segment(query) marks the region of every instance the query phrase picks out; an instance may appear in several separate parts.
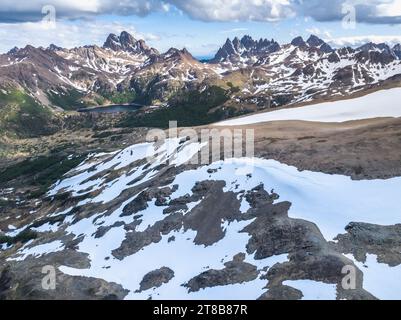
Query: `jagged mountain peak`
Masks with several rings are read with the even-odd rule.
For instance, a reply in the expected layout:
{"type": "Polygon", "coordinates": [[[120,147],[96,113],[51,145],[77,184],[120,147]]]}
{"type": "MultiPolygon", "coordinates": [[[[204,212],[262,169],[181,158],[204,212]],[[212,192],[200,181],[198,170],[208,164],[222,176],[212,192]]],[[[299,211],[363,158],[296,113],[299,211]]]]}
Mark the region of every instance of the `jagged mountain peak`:
{"type": "Polygon", "coordinates": [[[338,49],[335,51],[341,55],[345,55],[344,56],[346,55],[355,53],[355,49],[354,49],[351,47],[346,47],[338,49]]]}
{"type": "Polygon", "coordinates": [[[308,39],[306,42],[310,47],[318,48],[319,49],[325,53],[330,53],[334,51],[332,47],[323,40],[317,36],[312,34],[308,39]]]}
{"type": "Polygon", "coordinates": [[[144,40],[138,40],[134,38],[131,34],[126,31],[122,31],[120,35],[118,36],[112,33],[108,36],[102,48],[109,49],[115,51],[124,51],[133,53],[138,54],[153,55],[158,54],[157,50],[147,46],[144,40]]]}
{"type": "Polygon", "coordinates": [[[251,36],[245,35],[240,40],[237,36],[232,40],[228,38],[223,46],[220,48],[212,61],[213,63],[226,62],[234,63],[239,60],[243,63],[247,63],[245,61],[249,60],[250,63],[254,63],[262,56],[279,50],[280,46],[277,42],[272,39],[271,42],[267,39],[254,40],[251,36]]]}
{"type": "Polygon", "coordinates": [[[302,48],[315,48],[325,53],[330,53],[334,51],[332,47],[323,40],[317,36],[312,34],[309,38],[308,38],[306,42],[301,35],[295,38],[291,41],[291,45],[302,48]]]}
{"type": "Polygon", "coordinates": [[[16,53],[17,51],[18,53],[19,48],[15,46],[16,47],[14,47],[6,53],[8,54],[6,55],[12,55],[16,53]]]}
{"type": "Polygon", "coordinates": [[[357,51],[359,51],[358,58],[364,60],[369,59],[377,63],[386,64],[391,62],[395,60],[401,60],[401,46],[399,45],[392,48],[386,43],[381,43],[377,44],[377,43],[370,42],[357,48],[357,51]]]}
{"type": "Polygon", "coordinates": [[[391,47],[384,43],[375,44],[377,43],[370,42],[368,43],[363,45],[358,48],[358,50],[363,51],[380,51],[388,53],[392,52],[391,51],[391,47]]]}
{"type": "Polygon", "coordinates": [[[168,49],[164,55],[169,56],[177,54],[179,54],[180,50],[176,48],[172,48],[174,47],[170,48],[169,51],[168,49]]]}
{"type": "Polygon", "coordinates": [[[392,49],[392,50],[399,60],[400,58],[401,60],[401,44],[396,44],[392,49]]]}
{"type": "Polygon", "coordinates": [[[46,48],[50,51],[58,51],[63,50],[63,48],[54,44],[50,44],[48,48],[46,48]]]}
{"type": "Polygon", "coordinates": [[[184,47],[181,51],[183,54],[188,55],[192,57],[192,54],[185,48],[184,47]]]}
{"type": "Polygon", "coordinates": [[[167,52],[162,55],[163,59],[172,59],[170,58],[177,59],[186,59],[195,60],[195,59],[189,51],[185,48],[181,49],[182,50],[175,48],[170,48],[167,52]]]}
{"type": "Polygon", "coordinates": [[[105,48],[111,49],[117,51],[120,47],[120,40],[118,36],[112,33],[107,37],[106,41],[103,46],[105,48]]]}
{"type": "Polygon", "coordinates": [[[131,34],[125,31],[122,31],[119,38],[120,39],[120,43],[123,45],[129,46],[130,45],[134,45],[137,41],[131,34]]]}
{"type": "Polygon", "coordinates": [[[356,50],[366,55],[375,55],[375,57],[382,57],[381,60],[391,61],[392,59],[401,60],[401,44],[395,44],[392,48],[389,44],[383,43],[379,43],[369,42],[357,48],[356,50]]]}
{"type": "Polygon", "coordinates": [[[241,40],[241,44],[245,47],[247,48],[251,47],[254,43],[255,42],[252,37],[248,35],[244,35],[241,40]]]}
{"type": "Polygon", "coordinates": [[[46,55],[46,49],[42,47],[35,47],[31,45],[26,45],[26,46],[22,48],[18,48],[16,47],[8,52],[10,53],[8,54],[21,57],[27,57],[39,55],[46,55]]]}
{"type": "Polygon", "coordinates": [[[320,47],[319,49],[324,52],[326,53],[330,53],[334,51],[334,50],[329,44],[325,43],[323,43],[320,47]]]}
{"type": "Polygon", "coordinates": [[[322,39],[317,36],[312,34],[308,39],[306,42],[309,46],[315,47],[319,47],[326,42],[322,40],[322,39]]]}
{"type": "Polygon", "coordinates": [[[137,41],[132,35],[125,31],[123,31],[118,37],[117,35],[112,33],[107,37],[106,41],[103,46],[105,48],[111,49],[115,51],[128,49],[133,46],[137,43],[137,41]]]}
{"type": "Polygon", "coordinates": [[[302,47],[306,46],[306,42],[304,40],[302,36],[299,36],[295,38],[291,41],[291,44],[298,47],[302,47]]]}
{"type": "Polygon", "coordinates": [[[228,45],[232,44],[232,42],[230,38],[227,38],[224,45],[228,45]]]}

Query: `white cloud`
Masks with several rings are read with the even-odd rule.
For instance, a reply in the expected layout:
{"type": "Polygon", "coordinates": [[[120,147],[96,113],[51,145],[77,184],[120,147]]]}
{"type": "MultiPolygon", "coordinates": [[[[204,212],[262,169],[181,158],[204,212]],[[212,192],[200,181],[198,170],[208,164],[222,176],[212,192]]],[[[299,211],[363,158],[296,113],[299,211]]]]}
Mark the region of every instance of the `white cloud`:
{"type": "Polygon", "coordinates": [[[168,1],[193,18],[206,21],[246,21],[250,20],[255,21],[276,21],[293,16],[295,13],[291,5],[291,0],[250,0],[246,1],[240,0],[168,0],[168,1]]]}
{"type": "Polygon", "coordinates": [[[110,0],[72,0],[68,1],[62,0],[33,0],[27,1],[1,0],[0,13],[0,21],[12,22],[13,21],[37,21],[41,16],[41,8],[45,5],[52,5],[56,8],[58,17],[76,18],[100,14],[134,15],[138,15],[142,16],[154,11],[170,11],[170,6],[174,6],[186,14],[193,18],[208,21],[224,21],[243,20],[274,21],[285,18],[294,14],[291,4],[291,0],[250,0],[246,1],[242,0],[122,0],[118,1],[110,0]]]}
{"type": "Polygon", "coordinates": [[[344,18],[343,4],[349,4],[355,7],[358,22],[374,23],[401,24],[401,0],[246,0],[121,0],[68,0],[32,0],[28,1],[6,0],[0,0],[0,21],[7,22],[38,21],[42,16],[41,10],[44,5],[52,5],[56,8],[58,17],[72,19],[89,17],[102,14],[115,15],[135,15],[144,16],[155,11],[163,11],[167,12],[174,8],[194,19],[206,21],[276,21],[295,16],[309,17],[319,21],[338,21],[344,18]]]}
{"type": "Polygon", "coordinates": [[[184,47],[188,49],[194,56],[198,57],[202,57],[209,56],[207,57],[213,56],[216,51],[218,50],[222,43],[218,44],[212,43],[202,44],[186,43],[184,47]]]}
{"type": "Polygon", "coordinates": [[[330,39],[332,36],[330,31],[326,29],[323,30],[316,27],[310,27],[305,30],[307,33],[312,34],[318,36],[323,36],[330,39]]]}
{"type": "Polygon", "coordinates": [[[117,1],[111,0],[71,0],[67,1],[63,0],[33,0],[27,1],[1,0],[0,13],[0,21],[11,22],[38,21],[42,16],[42,7],[50,5],[55,7],[57,16],[61,18],[68,18],[72,19],[81,18],[102,14],[129,15],[135,15],[144,16],[155,10],[167,10],[167,6],[161,0],[121,0],[117,1]]]}
{"type": "Polygon", "coordinates": [[[0,30],[0,37],[2,41],[0,44],[0,52],[5,52],[12,48],[8,44],[12,43],[13,46],[22,47],[28,44],[38,47],[41,46],[46,47],[51,43],[68,48],[79,46],[83,44],[93,44],[102,45],[109,33],[119,33],[124,30],[129,32],[138,39],[143,39],[153,41],[157,41],[161,38],[156,35],[147,33],[142,35],[131,25],[122,24],[117,22],[99,22],[86,20],[72,23],[67,21],[61,21],[57,22],[55,27],[46,23],[40,22],[28,22],[16,24],[2,24],[0,30]]]}
{"type": "Polygon", "coordinates": [[[357,22],[362,22],[376,24],[401,24],[401,5],[400,0],[306,0],[292,0],[294,7],[298,14],[313,18],[314,20],[321,21],[339,21],[343,19],[345,15],[342,10],[346,8],[344,5],[352,6],[355,10],[357,22]]]}
{"type": "Polygon", "coordinates": [[[324,40],[335,47],[345,47],[343,46],[358,47],[369,42],[378,43],[386,43],[389,45],[393,45],[401,43],[401,36],[386,36],[370,35],[365,36],[344,37],[336,38],[329,38],[324,40]]]}
{"type": "Polygon", "coordinates": [[[321,30],[319,28],[315,27],[310,27],[312,28],[307,28],[306,31],[307,32],[311,34],[317,35],[317,36],[321,34],[321,30]]]}
{"type": "Polygon", "coordinates": [[[233,29],[224,30],[219,33],[222,33],[223,34],[236,33],[248,31],[248,28],[231,28],[233,29]]]}
{"type": "Polygon", "coordinates": [[[401,16],[401,1],[397,1],[391,2],[393,1],[388,1],[388,3],[379,4],[376,9],[378,15],[381,16],[385,16],[392,17],[401,16]]]}

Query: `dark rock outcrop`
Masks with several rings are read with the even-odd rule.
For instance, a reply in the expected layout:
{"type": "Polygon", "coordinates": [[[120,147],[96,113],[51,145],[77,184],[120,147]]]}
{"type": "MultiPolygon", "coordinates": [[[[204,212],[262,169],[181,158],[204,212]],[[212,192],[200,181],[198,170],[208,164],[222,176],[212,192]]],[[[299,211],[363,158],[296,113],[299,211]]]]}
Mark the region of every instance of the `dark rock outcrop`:
{"type": "Polygon", "coordinates": [[[220,270],[210,270],[206,271],[195,277],[189,280],[185,285],[189,290],[189,292],[195,292],[205,288],[228,285],[232,284],[248,282],[256,279],[258,275],[258,272],[256,267],[248,263],[244,262],[245,254],[241,253],[233,257],[233,260],[224,264],[225,268],[220,270]]]}
{"type": "Polygon", "coordinates": [[[138,292],[140,292],[148,290],[152,288],[157,288],[170,281],[174,276],[174,271],[169,268],[165,267],[150,272],[145,275],[142,280],[140,284],[140,288],[138,292]]]}

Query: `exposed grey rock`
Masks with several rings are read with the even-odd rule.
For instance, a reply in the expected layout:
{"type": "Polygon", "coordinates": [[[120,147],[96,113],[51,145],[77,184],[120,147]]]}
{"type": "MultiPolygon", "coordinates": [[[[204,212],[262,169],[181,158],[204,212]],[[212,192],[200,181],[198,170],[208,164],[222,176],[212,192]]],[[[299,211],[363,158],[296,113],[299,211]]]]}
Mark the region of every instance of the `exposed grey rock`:
{"type": "Polygon", "coordinates": [[[223,187],[225,186],[225,182],[219,181],[218,182],[210,181],[203,183],[202,187],[199,185],[196,186],[197,190],[204,194],[205,189],[209,192],[205,195],[203,200],[184,217],[184,223],[185,229],[191,229],[197,232],[197,234],[194,240],[195,244],[208,246],[212,245],[220,240],[224,237],[225,233],[221,225],[222,221],[232,221],[239,217],[240,213],[239,209],[240,205],[238,200],[233,192],[223,192],[223,187]]]}
{"type": "Polygon", "coordinates": [[[300,300],[303,296],[302,292],[301,291],[291,287],[283,285],[279,285],[271,288],[260,297],[259,296],[258,300],[300,300]]]}
{"type": "MultiPolygon", "coordinates": [[[[144,231],[140,232],[132,231],[136,229],[135,228],[135,223],[133,229],[131,229],[132,232],[126,233],[126,237],[119,247],[112,252],[113,256],[122,261],[126,256],[134,254],[143,248],[153,243],[157,243],[161,241],[162,237],[161,235],[168,235],[172,231],[179,231],[182,227],[182,221],[183,217],[182,213],[175,213],[166,217],[161,221],[156,222],[156,224],[148,228],[144,231]]],[[[128,230],[131,228],[127,225],[126,229],[128,230]]]]}
{"type": "Polygon", "coordinates": [[[228,62],[232,62],[236,63],[243,58],[252,59],[256,60],[263,56],[280,50],[280,46],[277,42],[272,39],[271,41],[267,39],[253,40],[251,36],[245,35],[241,40],[236,37],[232,41],[228,38],[223,46],[219,49],[214,58],[210,61],[211,63],[228,62]]]}
{"type": "Polygon", "coordinates": [[[242,231],[249,233],[251,237],[247,245],[248,254],[255,254],[255,259],[262,259],[287,253],[290,261],[272,266],[262,278],[268,280],[267,291],[261,298],[299,298],[296,291],[281,287],[284,280],[291,280],[308,279],[337,285],[337,297],[355,299],[370,299],[375,298],[363,289],[363,273],[355,267],[357,274],[357,286],[355,290],[347,291],[342,289],[341,282],[344,276],[342,272],[344,266],[354,265],[351,261],[333,249],[325,239],[316,225],[304,220],[288,218],[288,211],[291,204],[287,202],[277,203],[272,203],[271,196],[265,190],[258,188],[249,192],[259,196],[251,198],[252,209],[247,213],[257,218],[242,231]],[[269,292],[273,287],[273,291],[269,292]]]}
{"type": "MultiPolygon", "coordinates": [[[[212,180],[200,181],[194,184],[189,195],[171,199],[174,188],[169,187],[178,173],[194,167],[160,166],[157,174],[145,182],[122,191],[115,199],[106,203],[89,203],[78,206],[80,195],[75,198],[72,193],[52,198],[43,209],[44,217],[31,223],[31,226],[42,226],[45,221],[64,224],[64,213],[44,219],[47,214],[57,208],[61,211],[70,206],[74,207],[67,215],[73,215],[72,223],[97,215],[92,221],[97,227],[96,232],[90,235],[100,239],[112,228],[119,228],[126,231],[125,240],[105,259],[103,268],[107,269],[113,257],[121,260],[165,239],[173,246],[175,238],[172,233],[193,230],[196,234],[193,245],[212,246],[225,237],[224,222],[249,221],[248,225],[241,231],[249,240],[243,251],[259,260],[282,254],[289,256],[287,262],[262,266],[262,270],[244,261],[245,253],[238,254],[220,270],[208,270],[187,281],[186,286],[190,291],[197,291],[203,288],[247,282],[259,278],[266,281],[266,291],[259,299],[298,299],[302,297],[301,291],[282,285],[285,280],[312,280],[337,285],[337,299],[371,299],[375,298],[363,289],[363,274],[357,269],[357,290],[348,291],[341,289],[342,270],[345,265],[354,264],[342,254],[350,251],[383,253],[387,261],[398,261],[399,256],[393,254],[399,249],[399,226],[388,227],[356,225],[347,229],[349,234],[339,236],[338,245],[326,241],[316,225],[308,221],[290,218],[288,213],[291,203],[278,201],[280,196],[273,191],[267,192],[263,183],[248,192],[232,187],[234,191],[224,192],[225,182],[212,180]],[[149,201],[158,201],[160,212],[165,208],[166,215],[152,225],[144,226],[142,233],[137,231],[149,201]],[[110,224],[102,225],[104,219],[121,207],[122,203],[129,203],[126,213],[132,215],[132,223],[130,218],[110,224]],[[244,198],[252,208],[241,214],[239,207],[244,198]],[[393,252],[381,251],[380,246],[390,246],[393,252]],[[191,211],[186,210],[195,202],[199,202],[191,211]]],[[[0,295],[6,298],[21,297],[40,299],[48,297],[37,286],[35,278],[43,264],[60,265],[81,269],[90,267],[89,255],[78,253],[78,246],[84,235],[67,235],[63,230],[64,226],[53,235],[43,233],[32,245],[40,244],[59,239],[65,244],[65,250],[36,258],[31,256],[20,262],[12,262],[0,278],[0,295]],[[34,270],[31,281],[26,270],[34,270]]],[[[92,299],[122,299],[127,293],[122,286],[97,279],[70,276],[59,274],[60,283],[63,287],[54,293],[54,298],[65,298],[70,291],[73,298],[92,299]]],[[[166,283],[171,279],[172,270],[163,269],[150,272],[145,276],[139,290],[146,290],[166,283]]],[[[107,176],[118,174],[107,171],[107,176]]],[[[5,257],[0,251],[0,260],[5,257]]],[[[12,255],[11,250],[6,255],[12,255]]]]}
{"type": "Polygon", "coordinates": [[[116,51],[125,51],[137,54],[142,54],[150,56],[159,54],[157,50],[152,48],[148,47],[143,40],[136,40],[132,35],[125,31],[121,31],[120,37],[114,34],[110,34],[104,43],[103,48],[110,49],[116,51]]]}
{"type": "Polygon", "coordinates": [[[145,275],[142,280],[140,284],[140,288],[138,292],[140,292],[148,290],[152,288],[157,288],[170,281],[174,276],[174,271],[169,268],[165,267],[150,272],[145,275]]]}
{"type": "Polygon", "coordinates": [[[232,284],[248,282],[256,279],[258,275],[257,267],[245,262],[244,263],[245,254],[242,253],[235,256],[232,261],[228,262],[224,264],[225,268],[220,270],[214,270],[214,269],[206,271],[195,277],[189,280],[184,286],[188,288],[190,292],[195,292],[201,289],[218,286],[222,286],[232,284]]]}
{"type": "Polygon", "coordinates": [[[64,251],[62,254],[58,253],[53,253],[34,259],[28,259],[18,262],[11,262],[4,266],[0,267],[0,299],[15,300],[51,300],[55,299],[62,300],[121,300],[129,293],[122,286],[114,283],[109,283],[103,280],[94,278],[69,276],[60,272],[57,268],[64,263],[68,264],[68,260],[72,258],[72,267],[88,267],[82,257],[72,251],[64,251]],[[56,275],[55,289],[48,290],[42,286],[42,281],[45,275],[42,272],[42,268],[47,265],[55,267],[56,275]]]}
{"type": "Polygon", "coordinates": [[[145,192],[140,193],[137,197],[123,208],[123,212],[120,216],[127,216],[138,213],[139,212],[145,210],[148,206],[148,202],[152,200],[152,198],[149,192],[143,191],[145,192]]]}
{"type": "Polygon", "coordinates": [[[294,38],[291,42],[291,44],[298,47],[302,47],[306,46],[306,43],[301,36],[294,38]]]}
{"type": "Polygon", "coordinates": [[[333,245],[340,251],[347,254],[352,254],[358,262],[366,262],[367,254],[372,254],[376,255],[379,263],[385,263],[392,267],[397,266],[401,264],[401,225],[399,224],[391,226],[383,226],[364,223],[351,222],[345,229],[348,233],[339,235],[334,239],[339,241],[333,245]]]}
{"type": "Polygon", "coordinates": [[[393,48],[392,50],[394,53],[398,58],[399,59],[401,59],[401,44],[396,44],[393,48]]]}
{"type": "Polygon", "coordinates": [[[317,48],[326,53],[329,53],[333,51],[333,50],[328,44],[318,37],[314,35],[311,35],[307,41],[306,43],[311,47],[313,47],[317,48]]]}

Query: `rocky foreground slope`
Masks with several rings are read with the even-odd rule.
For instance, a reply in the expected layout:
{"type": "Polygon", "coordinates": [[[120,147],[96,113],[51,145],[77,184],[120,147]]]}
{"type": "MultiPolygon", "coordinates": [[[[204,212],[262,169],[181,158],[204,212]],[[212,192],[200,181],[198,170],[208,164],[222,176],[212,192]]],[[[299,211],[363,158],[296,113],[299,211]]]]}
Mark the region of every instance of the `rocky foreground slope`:
{"type": "MultiPolygon", "coordinates": [[[[293,122],[283,134],[283,126],[291,122],[259,124],[255,126],[255,156],[251,158],[223,158],[201,166],[195,160],[201,151],[211,147],[210,142],[189,140],[184,136],[154,143],[140,142],[111,153],[95,153],[88,156],[50,188],[30,212],[20,212],[21,217],[8,219],[8,225],[2,224],[0,296],[4,298],[165,299],[229,298],[236,299],[348,299],[400,298],[398,277],[401,263],[400,199],[401,181],[394,165],[399,162],[400,154],[396,146],[400,143],[399,120],[383,118],[342,123],[313,123],[293,122]],[[56,270],[56,286],[54,290],[45,290],[42,285],[44,267],[56,270]],[[355,289],[344,287],[344,269],[354,271],[355,289]],[[270,158],[277,159],[315,169],[302,171],[270,158]],[[339,170],[341,174],[330,174],[339,170]]],[[[11,196],[14,190],[2,190],[11,196]]]]}

